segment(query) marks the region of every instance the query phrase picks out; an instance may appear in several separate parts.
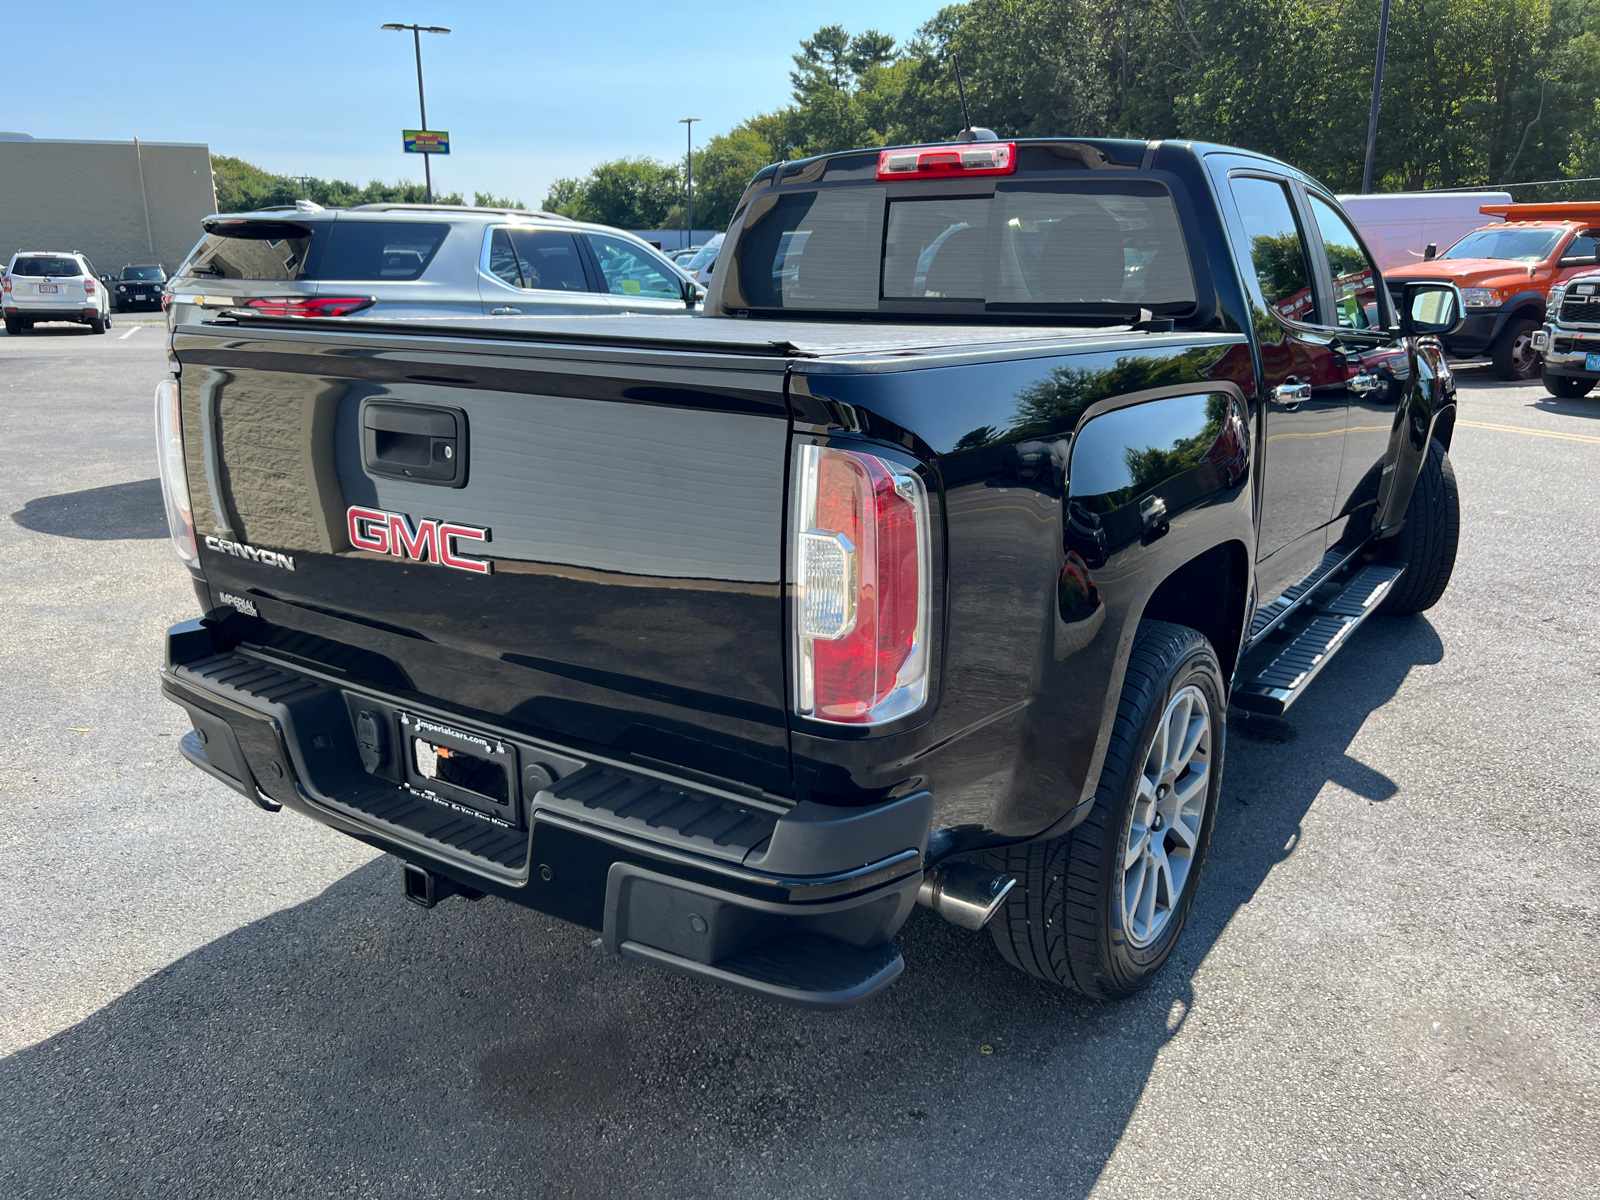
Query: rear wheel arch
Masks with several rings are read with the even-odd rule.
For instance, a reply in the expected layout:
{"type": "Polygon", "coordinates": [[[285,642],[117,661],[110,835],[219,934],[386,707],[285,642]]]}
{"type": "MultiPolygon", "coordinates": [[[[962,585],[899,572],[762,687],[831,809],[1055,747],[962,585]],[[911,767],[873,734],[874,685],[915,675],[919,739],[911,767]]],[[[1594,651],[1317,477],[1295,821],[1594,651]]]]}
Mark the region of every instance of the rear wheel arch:
{"type": "Polygon", "coordinates": [[[1231,677],[1243,642],[1245,611],[1249,588],[1249,553],[1243,542],[1232,539],[1213,546],[1175,568],[1159,583],[1146,602],[1137,620],[1157,620],[1194,629],[1203,634],[1215,649],[1225,679],[1231,677]]]}

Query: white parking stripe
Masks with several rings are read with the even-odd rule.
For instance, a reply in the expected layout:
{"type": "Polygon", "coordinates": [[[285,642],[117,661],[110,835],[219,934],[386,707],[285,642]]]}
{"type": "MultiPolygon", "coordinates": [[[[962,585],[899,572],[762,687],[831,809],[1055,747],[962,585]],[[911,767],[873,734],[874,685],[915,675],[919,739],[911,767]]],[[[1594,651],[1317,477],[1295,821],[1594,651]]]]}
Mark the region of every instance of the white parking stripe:
{"type": "Polygon", "coordinates": [[[120,335],[118,340],[124,340],[138,332],[140,328],[139,326],[133,326],[124,333],[120,335]]]}

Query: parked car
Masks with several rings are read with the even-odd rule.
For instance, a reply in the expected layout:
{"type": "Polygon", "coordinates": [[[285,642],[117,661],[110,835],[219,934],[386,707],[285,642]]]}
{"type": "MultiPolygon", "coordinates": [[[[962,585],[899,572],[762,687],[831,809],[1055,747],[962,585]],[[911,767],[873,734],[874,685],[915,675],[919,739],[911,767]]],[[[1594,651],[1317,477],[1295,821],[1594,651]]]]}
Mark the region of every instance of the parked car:
{"type": "Polygon", "coordinates": [[[1509,205],[1513,199],[1509,193],[1492,191],[1470,192],[1425,192],[1345,194],[1336,197],[1372,252],[1377,266],[1386,273],[1433,259],[1441,248],[1451,247],[1464,236],[1489,224],[1482,211],[1482,205],[1509,205]]]}
{"type": "Polygon", "coordinates": [[[403,895],[421,905],[488,894],[597,929],[611,953],[788,1002],[834,1008],[873,996],[904,969],[893,939],[916,902],[993,941],[1013,966],[1106,1000],[1149,984],[1184,929],[1219,809],[1227,708],[1283,713],[1376,612],[1417,613],[1439,600],[1454,568],[1460,507],[1449,457],[1457,393],[1437,342],[1462,320],[1455,284],[1419,280],[1390,291],[1334,197],[1302,172],[1259,154],[1185,142],[1043,139],[859,150],[764,168],[738,205],[702,318],[525,316],[503,320],[297,320],[259,306],[177,326],[156,406],[162,483],[174,547],[191,574],[202,615],[169,630],[162,688],[191,718],[182,757],[266,811],[297,811],[400,858],[403,895]],[[1374,367],[1405,360],[1392,388],[1374,367]]]}
{"type": "Polygon", "coordinates": [[[724,234],[717,234],[696,251],[683,268],[702,286],[709,285],[716,260],[724,241],[724,234]]]}
{"type": "Polygon", "coordinates": [[[0,309],[3,313],[6,332],[13,337],[31,330],[37,323],[59,321],[87,325],[93,333],[103,334],[111,324],[108,289],[98,281],[92,263],[79,252],[19,251],[12,258],[0,280],[0,309]]]}
{"type": "Polygon", "coordinates": [[[649,245],[629,233],[552,214],[435,205],[375,204],[328,210],[304,201],[296,205],[205,218],[203,238],[167,284],[169,325],[189,322],[199,312],[243,307],[275,315],[323,317],[361,313],[370,319],[512,316],[536,313],[685,313],[701,297],[686,273],[649,245]]]}
{"type": "Polygon", "coordinates": [[[1551,289],[1543,326],[1533,334],[1533,348],[1540,355],[1542,382],[1549,393],[1560,398],[1575,399],[1588,395],[1600,379],[1600,270],[1576,275],[1551,289]]]}
{"type": "Polygon", "coordinates": [[[1504,218],[1505,223],[1488,225],[1464,236],[1435,259],[1385,273],[1392,287],[1423,280],[1455,283],[1463,290],[1468,314],[1461,329],[1443,339],[1447,352],[1458,359],[1489,355],[1496,377],[1506,381],[1532,379],[1541,372],[1541,358],[1531,339],[1542,323],[1550,290],[1596,264],[1596,252],[1600,242],[1600,202],[1483,205],[1484,214],[1504,218]]]}
{"type": "Polygon", "coordinates": [[[129,265],[123,267],[115,282],[104,276],[102,280],[110,290],[113,311],[120,313],[144,309],[158,311],[162,309],[166,274],[161,264],[129,265]]]}

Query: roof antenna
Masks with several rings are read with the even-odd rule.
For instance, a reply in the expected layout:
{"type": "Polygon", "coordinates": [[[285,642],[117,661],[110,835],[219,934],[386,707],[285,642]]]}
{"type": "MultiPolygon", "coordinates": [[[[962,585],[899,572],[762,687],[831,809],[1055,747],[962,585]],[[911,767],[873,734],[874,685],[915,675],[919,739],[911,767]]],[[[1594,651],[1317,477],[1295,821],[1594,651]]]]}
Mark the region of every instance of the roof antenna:
{"type": "Polygon", "coordinates": [[[991,129],[973,128],[965,95],[958,54],[951,54],[963,115],[964,127],[955,137],[956,142],[995,141],[999,139],[991,129]]]}

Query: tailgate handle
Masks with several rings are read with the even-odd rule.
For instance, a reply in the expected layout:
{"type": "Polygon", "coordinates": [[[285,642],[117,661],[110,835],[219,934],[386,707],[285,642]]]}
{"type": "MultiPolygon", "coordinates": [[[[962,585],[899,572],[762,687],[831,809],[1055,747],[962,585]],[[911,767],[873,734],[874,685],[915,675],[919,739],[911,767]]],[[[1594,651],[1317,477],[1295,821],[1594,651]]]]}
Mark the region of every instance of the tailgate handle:
{"type": "Polygon", "coordinates": [[[456,408],[368,400],[361,409],[363,464],[369,475],[455,488],[466,485],[468,460],[467,418],[464,411],[456,408]]]}

